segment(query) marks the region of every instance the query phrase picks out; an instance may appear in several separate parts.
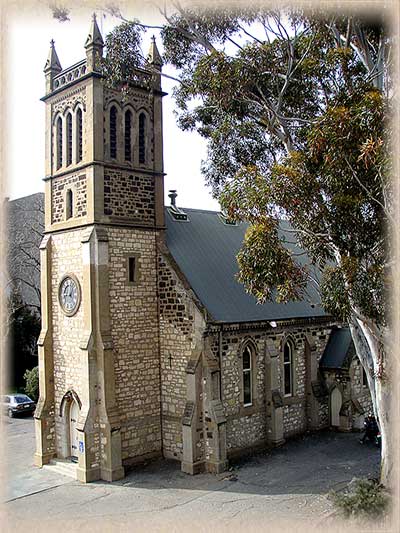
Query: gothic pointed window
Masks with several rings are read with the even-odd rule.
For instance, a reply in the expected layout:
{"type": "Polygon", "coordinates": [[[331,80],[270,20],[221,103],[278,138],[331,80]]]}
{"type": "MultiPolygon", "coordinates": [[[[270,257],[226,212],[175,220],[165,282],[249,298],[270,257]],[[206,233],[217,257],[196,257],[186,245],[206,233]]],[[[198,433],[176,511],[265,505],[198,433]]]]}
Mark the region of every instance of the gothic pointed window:
{"type": "Polygon", "coordinates": [[[82,161],[82,157],[83,153],[82,146],[83,136],[82,138],[83,126],[82,115],[82,111],[79,107],[76,114],[77,141],[77,162],[78,162],[82,161]]]}
{"type": "Polygon", "coordinates": [[[139,114],[139,139],[138,137],[139,145],[139,164],[145,164],[146,140],[146,117],[144,113],[139,114]]]}
{"type": "Polygon", "coordinates": [[[72,164],[72,114],[68,112],[66,121],[67,129],[67,166],[72,164]]]}
{"type": "Polygon", "coordinates": [[[62,120],[60,116],[57,120],[56,127],[56,148],[57,156],[56,154],[57,165],[57,169],[61,168],[62,166],[62,146],[63,142],[62,135],[62,120]]]}
{"type": "Polygon", "coordinates": [[[244,406],[248,406],[252,405],[252,355],[250,347],[246,346],[243,351],[242,358],[243,397],[243,402],[244,406]]]}
{"type": "Polygon", "coordinates": [[[284,346],[284,356],[283,365],[284,373],[284,396],[293,396],[293,348],[291,342],[287,341],[284,346]]]}
{"type": "Polygon", "coordinates": [[[127,110],[125,114],[125,160],[127,161],[131,161],[132,157],[131,140],[131,133],[132,115],[131,111],[127,110]]]}
{"type": "Polygon", "coordinates": [[[116,159],[117,157],[117,110],[115,106],[112,106],[110,110],[110,155],[111,159],[116,159]]]}

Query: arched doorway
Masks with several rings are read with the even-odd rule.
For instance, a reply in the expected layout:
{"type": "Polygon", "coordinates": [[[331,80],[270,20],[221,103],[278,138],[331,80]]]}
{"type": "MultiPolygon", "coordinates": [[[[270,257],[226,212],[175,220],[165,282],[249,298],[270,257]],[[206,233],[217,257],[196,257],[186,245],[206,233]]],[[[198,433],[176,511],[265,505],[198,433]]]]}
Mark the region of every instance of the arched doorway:
{"type": "Polygon", "coordinates": [[[69,432],[70,454],[70,459],[75,462],[78,460],[78,446],[79,448],[78,439],[78,432],[76,427],[77,425],[79,414],[80,409],[78,404],[76,400],[72,399],[70,403],[69,412],[69,432]]]}
{"type": "Polygon", "coordinates": [[[332,390],[330,396],[330,422],[331,426],[335,427],[339,427],[340,423],[340,410],[342,406],[342,395],[339,389],[335,386],[332,390]]]}

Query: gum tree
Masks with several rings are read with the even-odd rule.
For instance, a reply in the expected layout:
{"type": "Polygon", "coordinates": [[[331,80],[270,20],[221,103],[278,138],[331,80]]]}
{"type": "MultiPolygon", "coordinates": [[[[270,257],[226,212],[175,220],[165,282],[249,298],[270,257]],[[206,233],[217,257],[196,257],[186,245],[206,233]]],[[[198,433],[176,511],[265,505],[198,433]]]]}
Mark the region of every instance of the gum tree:
{"type": "Polygon", "coordinates": [[[388,70],[390,47],[381,22],[297,12],[283,13],[261,10],[212,12],[180,9],[179,13],[169,18],[163,32],[166,60],[178,69],[181,82],[175,94],[182,129],[195,129],[208,140],[208,158],[203,164],[203,173],[231,218],[249,220],[250,226],[238,258],[240,269],[239,279],[260,302],[276,297],[281,301],[306,297],[307,282],[311,280],[318,289],[325,309],[349,324],[358,356],[367,374],[374,408],[382,433],[382,483],[388,484],[392,465],[389,444],[390,353],[387,289],[391,272],[392,253],[387,231],[392,215],[391,191],[387,176],[389,169],[388,123],[391,91],[388,70]],[[308,253],[313,269],[303,268],[285,246],[287,240],[295,241],[308,253]],[[292,228],[291,232],[278,232],[280,218],[288,219],[292,228]]]}

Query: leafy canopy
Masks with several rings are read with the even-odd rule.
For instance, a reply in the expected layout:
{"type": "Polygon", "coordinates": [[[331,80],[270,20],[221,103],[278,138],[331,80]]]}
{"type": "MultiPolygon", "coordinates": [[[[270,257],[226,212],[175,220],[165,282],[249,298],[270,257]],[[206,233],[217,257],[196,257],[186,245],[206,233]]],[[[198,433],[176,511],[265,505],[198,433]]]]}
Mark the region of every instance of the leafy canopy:
{"type": "MultiPolygon", "coordinates": [[[[183,130],[195,130],[208,140],[208,157],[202,164],[202,172],[230,217],[250,222],[244,245],[238,256],[240,271],[239,278],[261,302],[274,297],[281,301],[304,297],[310,280],[320,287],[324,308],[343,319],[347,319],[352,309],[381,324],[386,322],[385,295],[388,249],[385,232],[390,213],[390,191],[388,183],[389,149],[385,128],[390,109],[384,92],[390,85],[385,67],[388,61],[388,38],[384,35],[382,23],[296,10],[282,12],[261,8],[211,9],[178,7],[161,30],[164,47],[164,61],[176,69],[179,82],[174,91],[179,124],[183,130]],[[317,277],[286,247],[290,241],[307,251],[314,268],[321,271],[317,277]],[[290,224],[283,231],[279,219],[286,219],[290,224]]],[[[138,46],[143,26],[135,21],[117,28],[106,43],[109,74],[120,80],[125,79],[130,68],[138,66],[138,46]]]]}
{"type": "Polygon", "coordinates": [[[388,245],[385,233],[390,211],[390,192],[387,178],[389,163],[389,148],[385,130],[389,109],[388,99],[382,92],[389,79],[383,72],[388,41],[380,21],[374,23],[348,18],[298,12],[277,12],[256,8],[251,10],[223,11],[181,10],[164,29],[165,58],[179,70],[182,83],[174,90],[182,129],[195,129],[208,140],[208,157],[201,167],[206,179],[230,217],[251,222],[244,245],[238,257],[240,269],[239,280],[262,302],[275,296],[281,301],[304,297],[310,279],[320,288],[323,304],[328,311],[346,320],[352,309],[381,324],[386,322],[385,296],[388,245]],[[287,248],[288,241],[294,241],[307,252],[312,262],[323,274],[316,277],[287,248]],[[281,218],[288,220],[292,229],[279,230],[281,218]]]}

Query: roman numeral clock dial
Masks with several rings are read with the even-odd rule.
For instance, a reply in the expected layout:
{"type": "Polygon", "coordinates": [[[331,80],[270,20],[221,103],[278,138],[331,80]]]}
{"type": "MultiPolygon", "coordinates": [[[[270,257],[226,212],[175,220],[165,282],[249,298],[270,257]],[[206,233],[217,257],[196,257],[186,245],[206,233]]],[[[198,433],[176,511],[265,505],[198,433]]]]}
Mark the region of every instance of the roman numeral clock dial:
{"type": "Polygon", "coordinates": [[[64,313],[68,316],[72,316],[78,311],[81,297],[81,293],[79,283],[76,277],[71,275],[64,276],[59,285],[59,302],[62,309],[64,313]]]}

